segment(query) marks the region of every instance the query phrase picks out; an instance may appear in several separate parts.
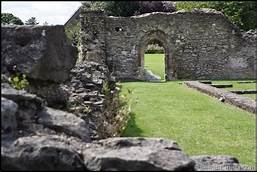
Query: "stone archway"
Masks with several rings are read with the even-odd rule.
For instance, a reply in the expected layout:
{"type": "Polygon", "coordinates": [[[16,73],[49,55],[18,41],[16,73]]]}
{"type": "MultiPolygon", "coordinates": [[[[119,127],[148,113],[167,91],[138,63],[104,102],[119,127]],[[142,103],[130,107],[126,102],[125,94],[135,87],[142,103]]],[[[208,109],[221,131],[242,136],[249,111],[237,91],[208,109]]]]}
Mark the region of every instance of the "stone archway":
{"type": "Polygon", "coordinates": [[[162,31],[160,30],[153,30],[155,31],[151,31],[146,34],[141,38],[138,49],[138,64],[139,70],[143,68],[144,66],[144,58],[145,50],[148,44],[152,41],[156,41],[160,43],[164,49],[164,50],[165,56],[164,54],[165,62],[165,80],[171,80],[171,78],[169,75],[169,73],[174,73],[169,70],[173,70],[170,64],[171,64],[171,54],[169,46],[168,46],[169,44],[167,35],[162,31]]]}

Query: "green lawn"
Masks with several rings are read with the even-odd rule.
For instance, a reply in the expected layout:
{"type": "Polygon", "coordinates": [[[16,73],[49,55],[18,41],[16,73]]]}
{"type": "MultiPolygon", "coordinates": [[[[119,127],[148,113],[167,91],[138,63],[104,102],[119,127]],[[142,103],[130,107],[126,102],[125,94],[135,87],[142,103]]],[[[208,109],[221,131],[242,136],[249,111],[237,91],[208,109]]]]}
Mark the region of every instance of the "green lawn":
{"type": "MultiPolygon", "coordinates": [[[[233,87],[231,88],[224,88],[224,89],[229,91],[234,90],[253,90],[255,89],[256,91],[256,83],[243,83],[245,84],[236,83],[239,81],[212,81],[212,83],[217,84],[233,84],[233,87]]],[[[243,94],[240,96],[245,96],[253,99],[256,100],[256,94],[243,94]]],[[[253,81],[251,80],[244,80],[247,81],[253,81]]]]}
{"type": "MultiPolygon", "coordinates": [[[[190,155],[201,155],[205,154],[214,155],[231,155],[237,157],[241,163],[255,166],[256,148],[256,130],[255,115],[228,104],[221,103],[217,99],[187,87],[178,83],[182,81],[171,81],[173,82],[159,83],[134,82],[122,83],[122,90],[121,94],[127,94],[128,89],[133,90],[131,98],[134,103],[132,106],[131,118],[127,127],[124,131],[123,136],[128,136],[133,137],[137,136],[152,137],[161,137],[177,141],[181,148],[190,155]]],[[[164,54],[145,54],[145,66],[163,79],[164,73],[164,54]]],[[[250,84],[237,84],[236,81],[213,81],[213,83],[233,83],[233,89],[254,89],[256,83],[250,84]]]]}
{"type": "Polygon", "coordinates": [[[121,94],[126,94],[128,89],[134,90],[131,96],[133,101],[131,119],[122,136],[128,136],[161,137],[171,139],[177,141],[181,148],[190,155],[198,155],[205,154],[216,155],[220,154],[225,155],[231,155],[239,158],[241,163],[253,166],[255,165],[256,148],[255,115],[230,105],[224,104],[220,102],[216,99],[180,84],[176,81],[161,83],[152,83],[136,82],[122,83],[122,90],[121,94]]]}
{"type": "Polygon", "coordinates": [[[164,54],[145,54],[144,65],[145,68],[150,70],[155,74],[161,77],[162,80],[164,80],[165,69],[164,54]]]}

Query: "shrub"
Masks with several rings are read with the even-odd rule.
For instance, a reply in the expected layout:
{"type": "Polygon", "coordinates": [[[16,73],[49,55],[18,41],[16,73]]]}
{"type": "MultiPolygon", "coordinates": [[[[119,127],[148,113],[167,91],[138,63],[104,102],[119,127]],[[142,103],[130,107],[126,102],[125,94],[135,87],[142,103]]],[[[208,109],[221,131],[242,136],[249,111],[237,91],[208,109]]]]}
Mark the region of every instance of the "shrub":
{"type": "Polygon", "coordinates": [[[24,74],[17,74],[15,75],[10,78],[10,82],[12,86],[16,89],[21,90],[21,89],[25,89],[29,84],[28,80],[26,79],[26,75],[24,74]]]}
{"type": "Polygon", "coordinates": [[[145,52],[145,53],[152,54],[160,54],[164,53],[164,48],[160,46],[157,44],[149,44],[147,47],[146,51],[145,52]]]}

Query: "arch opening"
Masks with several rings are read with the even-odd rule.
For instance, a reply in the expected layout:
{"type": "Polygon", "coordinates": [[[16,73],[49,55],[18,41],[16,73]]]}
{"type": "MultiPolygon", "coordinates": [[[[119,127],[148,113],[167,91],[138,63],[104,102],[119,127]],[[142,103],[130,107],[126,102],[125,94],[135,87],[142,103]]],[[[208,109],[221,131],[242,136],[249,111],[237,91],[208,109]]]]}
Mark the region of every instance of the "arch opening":
{"type": "Polygon", "coordinates": [[[161,31],[154,31],[147,34],[141,39],[141,42],[139,48],[139,68],[141,72],[141,76],[142,80],[147,81],[166,81],[169,79],[167,75],[169,71],[168,63],[169,59],[169,51],[168,44],[166,40],[167,38],[165,34],[161,31]]]}
{"type": "Polygon", "coordinates": [[[148,73],[152,75],[152,77],[153,77],[162,81],[165,81],[165,50],[162,44],[162,42],[156,39],[153,39],[149,41],[145,48],[144,53],[144,57],[143,55],[144,61],[144,69],[147,70],[148,73]]]}

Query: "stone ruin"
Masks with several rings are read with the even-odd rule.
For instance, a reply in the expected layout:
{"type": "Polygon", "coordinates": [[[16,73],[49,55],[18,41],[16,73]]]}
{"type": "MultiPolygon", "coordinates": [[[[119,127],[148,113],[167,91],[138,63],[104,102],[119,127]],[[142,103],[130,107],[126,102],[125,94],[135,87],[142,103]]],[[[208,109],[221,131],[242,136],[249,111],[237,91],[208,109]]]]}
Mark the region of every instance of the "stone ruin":
{"type": "Polygon", "coordinates": [[[84,9],[81,12],[80,17],[82,30],[81,35],[82,46],[81,47],[82,59],[85,58],[91,61],[105,61],[113,75],[119,80],[145,80],[144,71],[142,71],[144,67],[144,52],[149,42],[154,41],[160,42],[165,51],[165,74],[166,80],[185,79],[252,79],[256,78],[257,41],[254,37],[254,33],[245,35],[220,12],[213,10],[196,10],[189,12],[178,11],[171,13],[156,12],[129,17],[120,17],[106,16],[103,12],[95,11],[88,11],[84,9]],[[97,59],[94,54],[97,54],[97,59]]]}
{"type": "MultiPolygon", "coordinates": [[[[129,79],[127,74],[133,75],[140,63],[135,64],[135,56],[130,56],[125,61],[126,53],[129,55],[128,51],[120,49],[125,45],[120,43],[121,47],[113,46],[115,42],[106,44],[106,37],[105,27],[99,27],[107,24],[107,20],[114,21],[122,19],[118,23],[122,24],[123,18],[106,17],[99,17],[97,12],[91,17],[85,17],[84,27],[87,22],[92,22],[92,27],[82,28],[82,56],[78,60],[76,48],[70,45],[65,35],[63,26],[2,26],[1,31],[1,148],[1,170],[92,170],[96,171],[103,170],[111,171],[124,170],[163,170],[167,171],[188,170],[192,171],[209,170],[253,170],[249,166],[241,165],[235,157],[218,155],[214,156],[207,155],[190,157],[180,149],[175,141],[158,138],[146,138],[138,137],[132,138],[120,137],[121,130],[120,125],[126,122],[122,115],[115,113],[116,108],[114,100],[118,95],[118,89],[112,74],[118,78],[129,79]],[[8,79],[18,73],[26,75],[30,85],[23,90],[16,90],[8,79]],[[103,89],[107,85],[109,89],[109,94],[105,94],[103,89]],[[111,62],[110,54],[114,57],[111,62]],[[89,33],[85,32],[88,28],[89,33]]],[[[132,33],[128,35],[111,30],[115,34],[108,39],[114,40],[120,38],[120,42],[125,36],[132,37],[132,33]]],[[[162,32],[157,32],[150,36],[161,39],[162,32]]],[[[149,17],[166,16],[159,13],[144,15],[149,17]]],[[[145,21],[145,17],[132,17],[130,23],[135,19],[145,21]]],[[[172,71],[168,70],[168,80],[173,78],[172,71]]],[[[179,51],[172,53],[173,57],[178,57],[179,51]]],[[[187,76],[180,72],[175,73],[180,77],[187,76]]],[[[124,24],[122,30],[129,26],[124,24]]],[[[167,17],[174,14],[167,14],[167,17]]]]}

